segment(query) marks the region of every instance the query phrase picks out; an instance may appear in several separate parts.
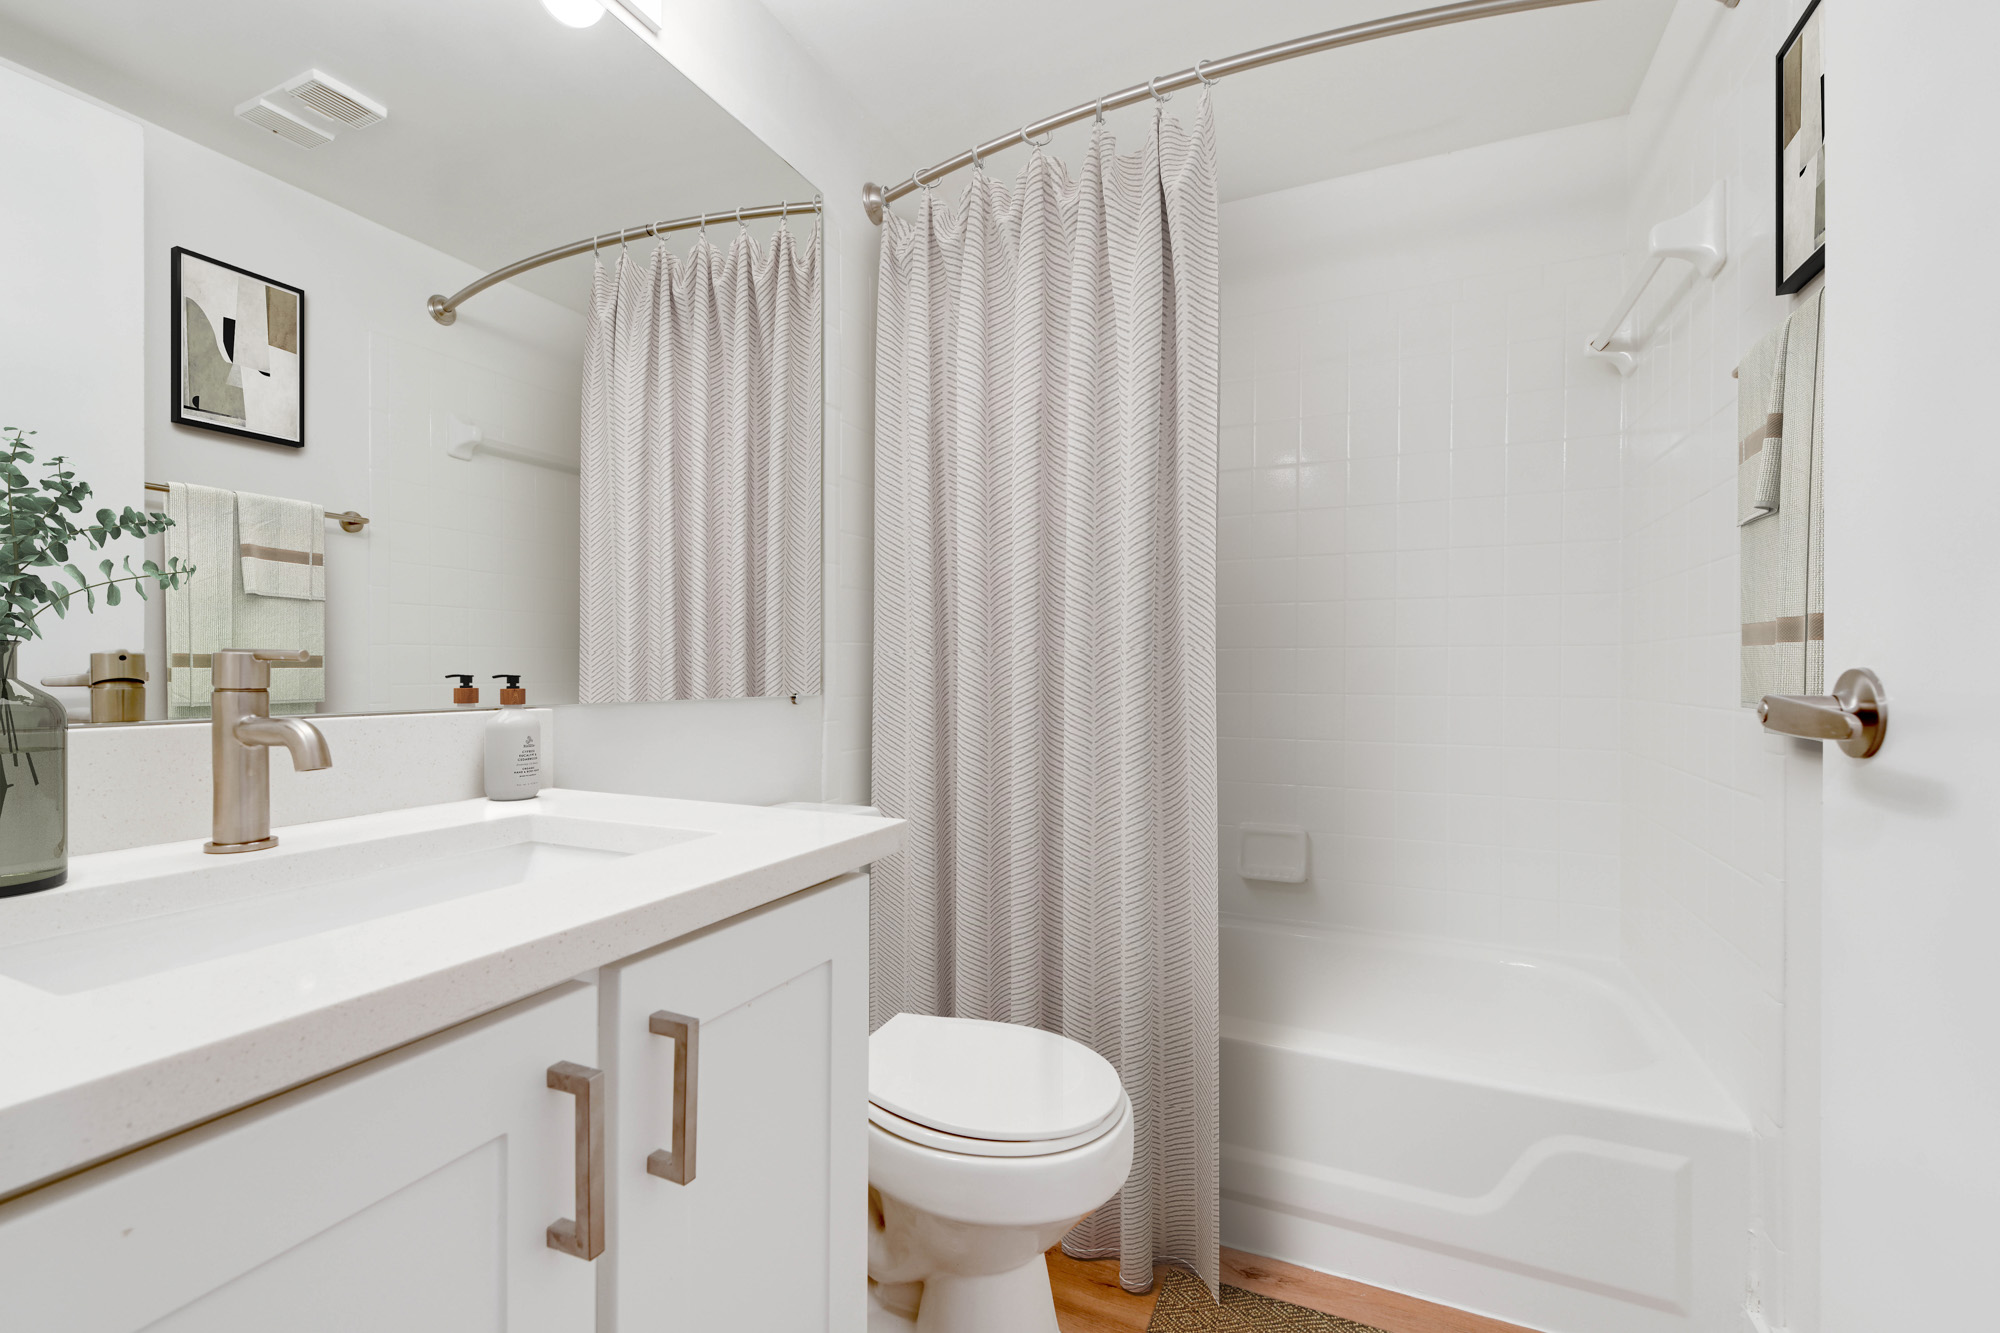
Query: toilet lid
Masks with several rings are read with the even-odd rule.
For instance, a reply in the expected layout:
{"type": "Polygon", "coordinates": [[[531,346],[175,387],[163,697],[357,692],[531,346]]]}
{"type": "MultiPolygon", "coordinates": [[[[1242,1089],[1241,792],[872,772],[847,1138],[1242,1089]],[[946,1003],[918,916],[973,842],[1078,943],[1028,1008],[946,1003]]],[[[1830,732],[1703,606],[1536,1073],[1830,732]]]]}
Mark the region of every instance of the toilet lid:
{"type": "Polygon", "coordinates": [[[959,1138],[1024,1142],[1071,1139],[1102,1127],[1122,1106],[1123,1088],[1112,1065],[1085,1045],[1061,1036],[1021,1025],[899,1013],[870,1036],[870,1101],[897,1117],[959,1138]]]}

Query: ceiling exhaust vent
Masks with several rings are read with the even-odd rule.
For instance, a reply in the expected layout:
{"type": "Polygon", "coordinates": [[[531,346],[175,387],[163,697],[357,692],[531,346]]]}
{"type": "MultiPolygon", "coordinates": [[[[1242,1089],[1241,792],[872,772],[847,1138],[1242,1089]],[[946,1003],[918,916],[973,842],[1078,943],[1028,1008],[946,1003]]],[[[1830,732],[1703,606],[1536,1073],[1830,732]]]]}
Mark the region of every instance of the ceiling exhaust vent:
{"type": "Polygon", "coordinates": [[[279,136],[303,148],[314,148],[331,141],[334,136],[312,125],[293,113],[275,104],[267,96],[252,99],[236,108],[235,115],[249,123],[279,136]]]}
{"type": "Polygon", "coordinates": [[[283,84],[281,90],[313,110],[350,128],[359,128],[378,123],[387,117],[386,108],[353,88],[314,68],[283,84]]]}

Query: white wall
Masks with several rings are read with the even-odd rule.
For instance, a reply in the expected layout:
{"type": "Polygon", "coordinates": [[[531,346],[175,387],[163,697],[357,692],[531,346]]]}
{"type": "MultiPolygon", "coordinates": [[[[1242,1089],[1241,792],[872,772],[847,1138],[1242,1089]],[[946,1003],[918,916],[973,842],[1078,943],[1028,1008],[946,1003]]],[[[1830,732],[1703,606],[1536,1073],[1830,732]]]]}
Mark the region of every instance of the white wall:
{"type": "Polygon", "coordinates": [[[1612,369],[1578,352],[1616,293],[1624,200],[1624,122],[1610,120],[1438,157],[1224,205],[1221,556],[1223,907],[1261,917],[1381,928],[1609,956],[1617,951],[1619,385],[1612,369]],[[1245,821],[1305,825],[1311,836],[1310,876],[1301,886],[1246,882],[1235,873],[1233,826],[1245,821]]]}
{"type": "Polygon", "coordinates": [[[377,710],[436,708],[451,697],[446,673],[473,674],[483,702],[498,702],[496,673],[519,674],[536,703],[572,703],[578,698],[578,657],[580,380],[580,341],[540,365],[496,369],[475,342],[470,357],[381,332],[371,332],[369,383],[371,530],[366,674],[354,706],[377,710]],[[482,428],[487,439],[534,451],[552,467],[477,452],[469,461],[449,456],[454,419],[482,428]]]}
{"type": "MultiPolygon", "coordinates": [[[[146,459],[149,480],[190,482],[300,498],[371,517],[362,535],[326,525],[328,712],[449,706],[447,671],[478,672],[491,701],[492,671],[523,672],[533,702],[571,702],[575,699],[574,485],[549,487],[547,471],[491,459],[468,464],[447,460],[431,434],[431,418],[452,410],[501,438],[575,457],[584,323],[580,314],[508,284],[493,288],[468,304],[449,329],[430,320],[423,300],[478,276],[469,265],[171,132],[142,122],[145,137],[146,459]],[[306,445],[297,450],[170,423],[170,250],[178,245],[305,290],[306,445]]],[[[161,622],[155,609],[148,651],[156,684],[165,680],[161,622]]]]}
{"type": "Polygon", "coordinates": [[[1812,1087],[1817,1015],[1814,991],[1819,746],[1765,735],[1752,712],[1740,706],[1736,387],[1730,373],[1750,344],[1787,316],[1796,301],[1773,294],[1773,57],[1803,8],[1803,0],[1748,0],[1732,12],[1708,0],[1681,0],[1629,118],[1632,198],[1625,234],[1625,273],[1636,273],[1651,225],[1693,207],[1720,178],[1728,191],[1730,262],[1710,281],[1675,262],[1654,285],[1640,311],[1638,369],[1626,384],[1627,448],[1624,503],[1623,956],[1752,1119],[1758,1138],[1758,1189],[1752,1241],[1754,1279],[1765,1316],[1775,1328],[1812,1326],[1812,1087]]]}
{"type": "Polygon", "coordinates": [[[1867,762],[1827,755],[1824,872],[1824,1328],[1832,1333],[1890,1328],[1969,1329],[1994,1325],[1993,1258],[2000,1249],[2000,972],[1994,948],[2000,937],[2000,717],[1990,705],[2000,626],[1991,612],[2000,541],[1992,507],[2000,489],[1991,386],[2000,355],[2000,276],[1986,259],[2000,187],[1987,165],[2000,120],[1987,53],[2000,44],[2000,6],[1961,0],[1911,4],[1826,3],[1833,172],[1828,184],[1827,668],[1875,668],[1894,707],[1886,748],[1867,762]]]}
{"type": "MultiPolygon", "coordinates": [[[[141,133],[135,123],[11,66],[0,65],[0,177],[7,200],[0,214],[0,423],[38,432],[29,443],[41,461],[61,453],[94,492],[85,514],[99,507],[142,507],[141,392],[144,197],[141,185],[141,133]]],[[[21,650],[22,675],[29,680],[84,671],[91,651],[140,646],[143,636],[142,606],[136,599],[88,615],[80,601],[65,619],[48,612],[36,620],[44,639],[21,650]]],[[[137,554],[140,543],[126,537],[104,555],[137,554]]],[[[86,690],[54,690],[71,706],[88,703],[86,690]]],[[[95,566],[83,551],[72,551],[78,565],[95,566]]]]}

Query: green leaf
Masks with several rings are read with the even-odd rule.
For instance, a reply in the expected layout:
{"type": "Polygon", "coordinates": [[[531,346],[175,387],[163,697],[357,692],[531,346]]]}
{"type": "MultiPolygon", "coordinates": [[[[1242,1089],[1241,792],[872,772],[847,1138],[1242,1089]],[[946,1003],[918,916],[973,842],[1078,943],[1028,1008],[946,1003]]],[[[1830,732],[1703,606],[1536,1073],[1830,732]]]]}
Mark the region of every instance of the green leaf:
{"type": "Polygon", "coordinates": [[[62,567],[64,572],[81,587],[89,582],[86,577],[74,564],[66,564],[62,567]]]}
{"type": "Polygon", "coordinates": [[[94,613],[96,606],[96,598],[94,590],[87,587],[82,590],[86,600],[88,610],[94,613]]]}
{"type": "Polygon", "coordinates": [[[147,590],[147,581],[143,577],[133,580],[132,587],[142,601],[150,599],[147,590]]]}
{"type": "Polygon", "coordinates": [[[121,592],[120,585],[116,582],[105,585],[105,597],[108,605],[116,607],[121,603],[121,592]]]}
{"type": "Polygon", "coordinates": [[[113,574],[115,569],[115,564],[111,559],[107,558],[100,562],[100,573],[107,578],[113,574]]]}
{"type": "Polygon", "coordinates": [[[118,517],[114,511],[108,508],[102,508],[97,510],[95,515],[98,525],[109,528],[116,526],[118,517]]]}

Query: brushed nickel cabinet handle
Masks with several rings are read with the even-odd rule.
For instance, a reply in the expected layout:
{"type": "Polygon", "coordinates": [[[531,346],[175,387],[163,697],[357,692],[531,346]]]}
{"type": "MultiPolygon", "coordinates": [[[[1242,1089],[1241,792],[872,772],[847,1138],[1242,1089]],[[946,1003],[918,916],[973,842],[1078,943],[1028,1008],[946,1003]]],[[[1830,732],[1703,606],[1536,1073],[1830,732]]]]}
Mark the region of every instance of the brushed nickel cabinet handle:
{"type": "Polygon", "coordinates": [[[586,1261],[595,1259],[604,1251],[606,1226],[604,1073],[600,1070],[563,1060],[547,1069],[547,1087],[575,1096],[575,1218],[561,1218],[546,1229],[547,1244],[552,1248],[586,1261]]]}
{"type": "Polygon", "coordinates": [[[668,1037],[675,1041],[673,1085],[671,1145],[669,1149],[656,1150],[649,1154],[646,1165],[648,1173],[671,1182],[684,1185],[694,1181],[696,1162],[697,1076],[699,1019],[663,1011],[658,1011],[649,1016],[648,1027],[653,1035],[668,1037]]]}

